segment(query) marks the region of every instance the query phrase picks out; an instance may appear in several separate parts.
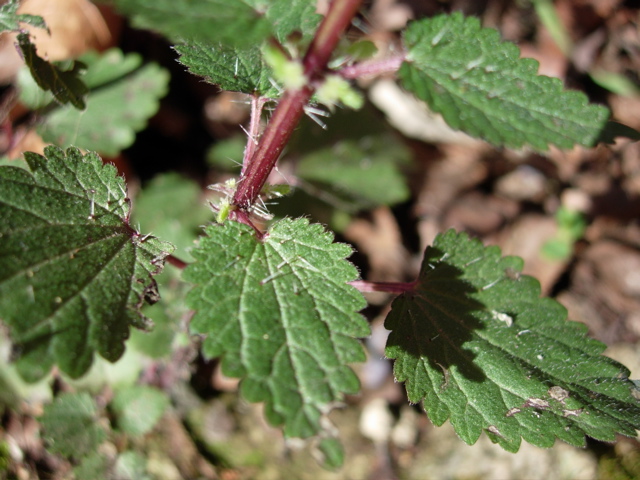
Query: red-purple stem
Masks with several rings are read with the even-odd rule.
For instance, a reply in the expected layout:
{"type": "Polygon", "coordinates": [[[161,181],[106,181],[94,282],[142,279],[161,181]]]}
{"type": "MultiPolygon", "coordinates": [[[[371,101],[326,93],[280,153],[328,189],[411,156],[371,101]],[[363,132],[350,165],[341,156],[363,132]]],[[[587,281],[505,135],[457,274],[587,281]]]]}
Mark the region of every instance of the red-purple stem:
{"type": "Polygon", "coordinates": [[[402,53],[380,60],[373,60],[354,64],[338,70],[338,74],[347,79],[355,79],[367,76],[373,76],[388,73],[393,73],[397,71],[406,57],[406,55],[403,51],[402,53]]]}
{"type": "Polygon", "coordinates": [[[189,264],[180,259],[170,254],[166,257],[166,262],[172,265],[177,268],[182,269],[186,268],[189,264]]]}
{"type": "Polygon", "coordinates": [[[410,282],[372,282],[361,280],[349,282],[349,283],[361,292],[383,292],[397,294],[401,294],[415,289],[418,281],[410,282]]]}
{"type": "Polygon", "coordinates": [[[307,79],[307,85],[301,89],[287,91],[278,104],[255,151],[244,170],[231,203],[244,211],[249,210],[255,201],[304,112],[304,108],[314,92],[313,84],[323,76],[330,57],[343,33],[351,23],[363,0],[334,0],[320,26],[303,60],[304,73],[307,79]]]}
{"type": "Polygon", "coordinates": [[[241,177],[231,203],[243,210],[248,210],[256,200],[270,173],[274,167],[282,151],[288,142],[303,113],[303,108],[309,100],[313,91],[310,87],[304,87],[303,89],[285,92],[265,130],[255,151],[241,177]]]}

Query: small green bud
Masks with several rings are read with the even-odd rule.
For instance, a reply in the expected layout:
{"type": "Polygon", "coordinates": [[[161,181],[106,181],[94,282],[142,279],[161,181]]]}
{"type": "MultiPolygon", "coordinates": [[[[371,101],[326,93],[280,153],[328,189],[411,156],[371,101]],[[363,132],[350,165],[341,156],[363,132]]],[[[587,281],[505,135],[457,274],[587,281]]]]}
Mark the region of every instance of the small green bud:
{"type": "Polygon", "coordinates": [[[351,87],[348,81],[337,75],[328,75],[325,80],[316,93],[317,100],[331,109],[339,102],[343,103],[346,106],[356,110],[361,108],[364,104],[364,100],[361,94],[351,87]]]}
{"type": "Polygon", "coordinates": [[[266,44],[262,50],[264,60],[271,68],[276,81],[281,84],[287,89],[297,90],[303,87],[307,82],[301,62],[289,60],[281,50],[271,44],[266,44]]]}
{"type": "Polygon", "coordinates": [[[218,213],[216,218],[216,222],[221,224],[225,222],[231,212],[237,208],[233,205],[231,205],[228,199],[224,198],[220,202],[217,207],[218,207],[218,213]]]}

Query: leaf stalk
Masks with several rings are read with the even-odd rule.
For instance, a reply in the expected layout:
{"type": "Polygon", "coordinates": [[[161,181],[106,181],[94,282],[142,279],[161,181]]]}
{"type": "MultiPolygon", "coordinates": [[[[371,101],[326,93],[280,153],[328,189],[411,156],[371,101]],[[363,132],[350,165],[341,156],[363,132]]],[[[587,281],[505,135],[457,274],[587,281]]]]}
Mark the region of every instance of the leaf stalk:
{"type": "Polygon", "coordinates": [[[348,283],[361,292],[383,292],[397,294],[402,294],[414,290],[417,284],[417,281],[411,282],[373,282],[362,280],[357,280],[348,283]]]}

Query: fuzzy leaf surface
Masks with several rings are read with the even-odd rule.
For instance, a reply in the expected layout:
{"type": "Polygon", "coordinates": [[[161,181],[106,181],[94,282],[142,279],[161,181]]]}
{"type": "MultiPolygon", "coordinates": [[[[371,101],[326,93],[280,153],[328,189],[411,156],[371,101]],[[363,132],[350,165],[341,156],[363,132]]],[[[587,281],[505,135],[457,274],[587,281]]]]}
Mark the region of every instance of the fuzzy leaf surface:
{"type": "Polygon", "coordinates": [[[96,449],[99,444],[106,438],[106,431],[98,423],[98,410],[95,401],[86,393],[65,393],[56,398],[53,403],[45,406],[43,415],[39,418],[45,432],[44,436],[49,451],[68,457],[80,458],[96,449]]]}
{"type": "Polygon", "coordinates": [[[17,11],[20,6],[20,0],[10,0],[0,7],[0,33],[7,31],[20,31],[20,23],[28,24],[39,28],[48,29],[42,17],[28,14],[18,14],[17,11]]]}
{"type": "Polygon", "coordinates": [[[95,153],[82,154],[78,149],[70,148],[65,152],[55,147],[46,147],[44,157],[34,153],[24,154],[31,171],[13,167],[0,167],[0,273],[0,319],[10,327],[10,335],[19,358],[17,366],[25,378],[35,380],[45,375],[55,363],[71,377],[79,377],[90,368],[95,351],[110,362],[120,358],[131,326],[146,328],[149,321],[139,313],[144,300],[156,297],[154,275],[162,269],[163,259],[173,247],[152,237],[143,237],[129,226],[129,204],[124,183],[113,166],[103,164],[95,153]]]}
{"type": "Polygon", "coordinates": [[[50,91],[53,95],[56,101],[64,105],[70,104],[77,109],[81,110],[85,108],[84,96],[88,93],[88,89],[86,85],[80,77],[81,72],[84,70],[84,65],[79,62],[73,62],[65,68],[61,66],[47,61],[38,56],[35,45],[31,41],[29,35],[25,33],[20,33],[17,38],[19,47],[26,64],[28,66],[32,76],[40,88],[46,91],[50,91]]]}
{"type": "Polygon", "coordinates": [[[84,149],[94,150],[112,157],[133,144],[136,133],[145,127],[148,119],[158,111],[161,99],[168,91],[169,75],[167,71],[156,64],[152,63],[137,68],[142,61],[138,54],[123,55],[121,51],[112,49],[99,56],[93,52],[81,59],[89,66],[85,78],[91,90],[86,99],[86,109],[81,112],[67,105],[57,109],[48,115],[38,128],[38,132],[44,140],[65,147],[76,145],[84,149]]]}
{"type": "Polygon", "coordinates": [[[333,236],[317,224],[311,224],[305,219],[284,219],[273,224],[264,240],[258,240],[250,227],[232,221],[207,227],[206,234],[193,254],[197,261],[184,271],[184,279],[196,285],[187,297],[187,304],[197,311],[191,322],[192,333],[206,334],[202,351],[208,358],[223,357],[222,368],[226,375],[242,379],[241,392],[248,401],[264,402],[267,419],[274,425],[283,425],[287,437],[308,437],[322,432],[321,418],[344,393],[355,393],[359,387],[358,379],[347,364],[364,360],[363,348],[356,338],[369,335],[368,325],[358,312],[366,304],[362,295],[347,283],[358,278],[358,271],[345,258],[353,252],[349,246],[333,242],[333,236]]]}
{"type": "Polygon", "coordinates": [[[557,438],[576,446],[585,446],[585,435],[604,441],[614,441],[616,433],[633,436],[640,425],[640,396],[625,367],[602,354],[605,345],[586,336],[587,326],[566,320],[566,310],[554,300],[540,297],[540,287],[537,279],[519,274],[523,261],[516,257],[502,257],[498,247],[487,247],[463,234],[450,231],[437,237],[432,247],[427,248],[417,286],[394,301],[385,325],[391,332],[385,354],[395,360],[394,371],[397,380],[405,382],[409,401],[422,403],[431,420],[438,426],[449,419],[459,436],[468,444],[475,443],[482,431],[508,451],[517,451],[522,439],[536,446],[551,447],[557,438]]]}
{"type": "Polygon", "coordinates": [[[604,106],[590,105],[582,92],[564,90],[561,80],[537,75],[539,63],[535,60],[519,58],[519,49],[513,44],[501,41],[497,30],[482,28],[477,18],[466,18],[458,12],[451,15],[443,15],[415,22],[408,27],[403,37],[408,56],[398,72],[403,86],[428,103],[431,109],[441,114],[450,126],[495,144],[515,148],[526,146],[542,151],[553,145],[562,148],[571,148],[576,144],[591,146],[596,142],[610,114],[604,106]]]}
{"type": "Polygon", "coordinates": [[[263,60],[260,48],[256,46],[241,48],[231,47],[220,44],[213,44],[193,41],[186,44],[178,45],[174,47],[180,55],[179,61],[188,68],[191,73],[205,78],[207,82],[217,85],[223,90],[254,94],[269,98],[276,98],[280,96],[279,92],[270,81],[272,74],[271,70],[263,60]]]}

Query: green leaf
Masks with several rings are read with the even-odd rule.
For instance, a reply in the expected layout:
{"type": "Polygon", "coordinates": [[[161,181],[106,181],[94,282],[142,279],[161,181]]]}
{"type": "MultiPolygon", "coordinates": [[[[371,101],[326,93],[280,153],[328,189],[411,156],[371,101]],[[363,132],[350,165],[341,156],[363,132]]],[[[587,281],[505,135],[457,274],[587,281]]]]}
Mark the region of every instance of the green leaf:
{"type": "Polygon", "coordinates": [[[71,62],[65,67],[47,62],[37,55],[36,47],[31,42],[29,35],[25,33],[20,33],[17,38],[19,47],[26,63],[30,70],[32,76],[38,85],[44,90],[52,93],[56,101],[62,104],[71,104],[77,109],[81,110],[85,108],[85,102],[83,98],[88,91],[87,87],[79,77],[80,73],[84,70],[85,66],[80,62],[71,62]]]}
{"type": "Polygon", "coordinates": [[[83,79],[89,88],[93,89],[121,79],[127,75],[132,73],[142,65],[143,61],[142,56],[136,53],[130,53],[124,54],[119,48],[112,48],[103,52],[90,51],[81,56],[80,60],[88,67],[83,79]]]}
{"type": "Polygon", "coordinates": [[[609,121],[603,129],[597,141],[609,144],[615,144],[615,137],[621,137],[628,138],[634,141],[640,141],[640,132],[629,126],[613,121],[609,121]]]}
{"type": "Polygon", "coordinates": [[[147,459],[139,453],[135,451],[130,450],[124,452],[119,455],[114,468],[114,478],[121,480],[152,480],[157,477],[151,477],[147,471],[147,459]]]}
{"type": "Polygon", "coordinates": [[[561,148],[570,148],[577,144],[590,146],[595,143],[610,114],[605,107],[588,104],[585,94],[574,91],[563,91],[561,80],[537,75],[538,61],[519,58],[519,49],[513,44],[501,41],[497,30],[482,28],[477,18],[465,18],[458,12],[451,15],[443,15],[413,23],[405,30],[404,41],[408,54],[399,71],[403,86],[428,103],[431,108],[442,115],[450,126],[495,144],[516,148],[527,146],[543,151],[553,144],[561,148]]]}
{"type": "Polygon", "coordinates": [[[540,287],[537,280],[520,274],[522,260],[516,257],[502,257],[498,247],[483,247],[479,241],[469,239],[467,235],[450,231],[437,237],[433,246],[426,250],[421,272],[415,289],[400,296],[394,301],[385,325],[391,332],[385,354],[395,360],[394,369],[396,380],[405,382],[409,401],[422,403],[431,420],[438,426],[448,419],[465,443],[474,444],[483,430],[507,451],[517,451],[522,438],[536,446],[551,447],[557,437],[575,446],[585,446],[585,435],[604,441],[614,441],[617,433],[634,437],[640,424],[640,396],[625,367],[602,355],[604,345],[585,336],[587,329],[583,324],[566,321],[566,310],[554,300],[540,297],[540,287]]]}
{"type": "Polygon", "coordinates": [[[321,149],[302,157],[295,173],[303,179],[330,186],[340,194],[347,196],[354,204],[354,210],[370,208],[380,205],[392,205],[406,200],[409,196],[406,180],[399,170],[398,165],[407,164],[410,158],[410,152],[390,135],[364,137],[358,140],[347,140],[339,142],[331,147],[321,149]]]}
{"type": "MultiPolygon", "coordinates": [[[[154,323],[152,331],[145,331],[133,330],[126,346],[149,357],[157,359],[169,357],[173,351],[172,348],[176,335],[181,330],[180,326],[181,314],[185,316],[188,314],[187,308],[183,306],[182,299],[166,288],[163,291],[163,296],[159,302],[153,305],[147,307],[142,311],[152,319],[154,323]],[[175,297],[167,300],[167,296],[175,297]]],[[[186,293],[186,289],[183,285],[179,285],[179,293],[186,293]]]]}
{"type": "Polygon", "coordinates": [[[98,413],[95,401],[86,393],[75,394],[67,393],[59,396],[51,404],[44,406],[44,413],[40,418],[44,431],[44,438],[50,452],[69,457],[79,458],[95,450],[100,443],[106,439],[106,432],[98,422],[98,413]]]}
{"type": "Polygon", "coordinates": [[[297,31],[301,32],[304,38],[308,39],[312,37],[322,17],[316,13],[316,2],[311,0],[270,0],[270,5],[266,13],[266,17],[271,23],[273,33],[280,42],[284,43],[292,32],[297,31]]]}
{"type": "Polygon", "coordinates": [[[192,40],[215,43],[220,42],[230,46],[247,46],[259,43],[268,36],[271,30],[270,23],[261,11],[255,9],[250,0],[200,0],[196,1],[182,0],[115,0],[115,4],[120,11],[131,18],[134,27],[153,30],[162,34],[175,41],[192,40]]]}
{"type": "Polygon", "coordinates": [[[85,149],[95,150],[107,156],[115,156],[123,149],[133,144],[136,133],[145,127],[148,119],[156,113],[159,107],[159,101],[168,91],[169,73],[156,64],[150,63],[134,71],[141,58],[135,54],[122,55],[119,50],[112,50],[99,57],[92,55],[85,57],[89,65],[88,76],[92,87],[101,86],[91,91],[87,99],[86,111],[79,111],[69,107],[62,107],[49,114],[38,128],[38,132],[44,140],[65,147],[77,145],[85,149]]]}
{"type": "Polygon", "coordinates": [[[276,98],[280,96],[279,91],[273,85],[270,80],[273,75],[270,69],[263,60],[260,48],[256,46],[241,48],[230,47],[219,44],[203,43],[194,41],[187,44],[178,45],[174,47],[180,55],[179,61],[188,68],[191,73],[204,77],[208,82],[217,85],[223,90],[254,94],[269,98],[276,98]]]}
{"type": "Polygon", "coordinates": [[[232,221],[208,227],[199,247],[193,254],[197,261],[184,271],[184,279],[196,285],[187,298],[187,304],[197,311],[191,322],[192,333],[207,335],[203,344],[203,353],[209,358],[223,356],[222,368],[225,375],[242,378],[241,392],[248,401],[264,402],[267,419],[274,425],[284,424],[285,436],[305,438],[320,433],[322,417],[344,393],[355,393],[359,387],[358,379],[347,364],[364,360],[362,345],[354,338],[368,335],[369,329],[366,322],[357,312],[365,306],[364,297],[354,288],[346,283],[359,277],[357,271],[345,258],[353,252],[349,246],[333,242],[333,236],[317,224],[311,224],[305,219],[284,219],[273,224],[261,241],[250,227],[232,221]]]}
{"type": "Polygon", "coordinates": [[[20,31],[20,23],[24,23],[49,31],[42,17],[28,14],[18,14],[17,11],[20,6],[19,0],[10,0],[0,7],[0,33],[7,31],[20,31]]]}
{"type": "Polygon", "coordinates": [[[328,469],[336,469],[341,467],[344,462],[344,450],[342,445],[338,439],[334,438],[324,438],[317,447],[322,456],[323,466],[328,469]]]}
{"type": "Polygon", "coordinates": [[[83,479],[106,480],[112,478],[109,471],[111,466],[109,461],[103,454],[96,452],[92,452],[83,458],[78,466],[72,469],[76,479],[83,479]]]}
{"type": "Polygon", "coordinates": [[[206,156],[207,164],[210,166],[225,172],[234,172],[239,173],[242,165],[243,154],[247,141],[247,136],[243,133],[234,135],[226,139],[218,141],[209,148],[206,156]]]}
{"type": "Polygon", "coordinates": [[[144,300],[157,298],[153,276],[163,268],[163,258],[172,250],[171,246],[152,237],[142,236],[129,226],[129,204],[124,183],[113,166],[103,164],[95,153],[82,154],[78,149],[63,150],[47,146],[44,157],[33,153],[24,154],[32,172],[16,167],[0,167],[0,273],[0,317],[11,329],[10,335],[19,356],[18,366],[22,375],[31,380],[43,377],[55,362],[70,377],[79,377],[90,368],[95,351],[109,361],[115,361],[122,355],[130,327],[147,328],[148,320],[138,312],[144,300]]]}
{"type": "Polygon", "coordinates": [[[192,261],[189,251],[194,245],[195,240],[201,232],[201,226],[212,219],[212,211],[204,205],[202,190],[197,183],[176,173],[167,173],[158,175],[145,185],[135,199],[132,220],[135,225],[140,224],[141,230],[152,232],[156,236],[172,243],[175,247],[175,254],[184,261],[192,261]]]}
{"type": "MultiPolygon", "coordinates": [[[[176,248],[175,254],[178,258],[187,262],[193,261],[190,251],[197,237],[202,231],[202,225],[210,221],[212,217],[212,211],[203,205],[201,186],[175,173],[159,174],[144,186],[134,201],[132,224],[139,225],[140,230],[149,232],[172,243],[176,248]]],[[[179,280],[180,272],[176,269],[167,269],[156,278],[164,296],[154,305],[145,306],[144,313],[154,320],[154,327],[152,332],[133,330],[127,346],[155,359],[169,356],[181,337],[175,337],[183,331],[183,319],[189,316],[189,310],[183,302],[188,286],[179,280]]]]}
{"type": "MultiPolygon", "coordinates": [[[[123,54],[121,50],[114,48],[101,53],[93,51],[85,53],[79,60],[88,68],[82,79],[89,89],[93,89],[121,79],[142,65],[142,57],[135,53],[123,54]]],[[[20,95],[20,101],[32,109],[39,109],[49,105],[54,99],[50,92],[46,92],[41,89],[30,74],[28,67],[19,70],[17,82],[20,95]]]]}
{"type": "Polygon", "coordinates": [[[159,32],[176,41],[192,41],[216,44],[220,43],[230,47],[242,47],[257,46],[270,35],[274,35],[279,41],[284,42],[293,31],[300,31],[306,39],[311,38],[322,16],[315,14],[316,2],[311,0],[201,0],[196,2],[189,0],[115,0],[116,5],[120,11],[131,18],[135,27],[146,28],[159,32]]]}
{"type": "Polygon", "coordinates": [[[121,390],[116,393],[110,405],[116,416],[118,427],[124,432],[130,435],[140,436],[145,434],[152,430],[164,413],[170,401],[164,393],[156,389],[145,386],[133,386],[121,390]]]}

